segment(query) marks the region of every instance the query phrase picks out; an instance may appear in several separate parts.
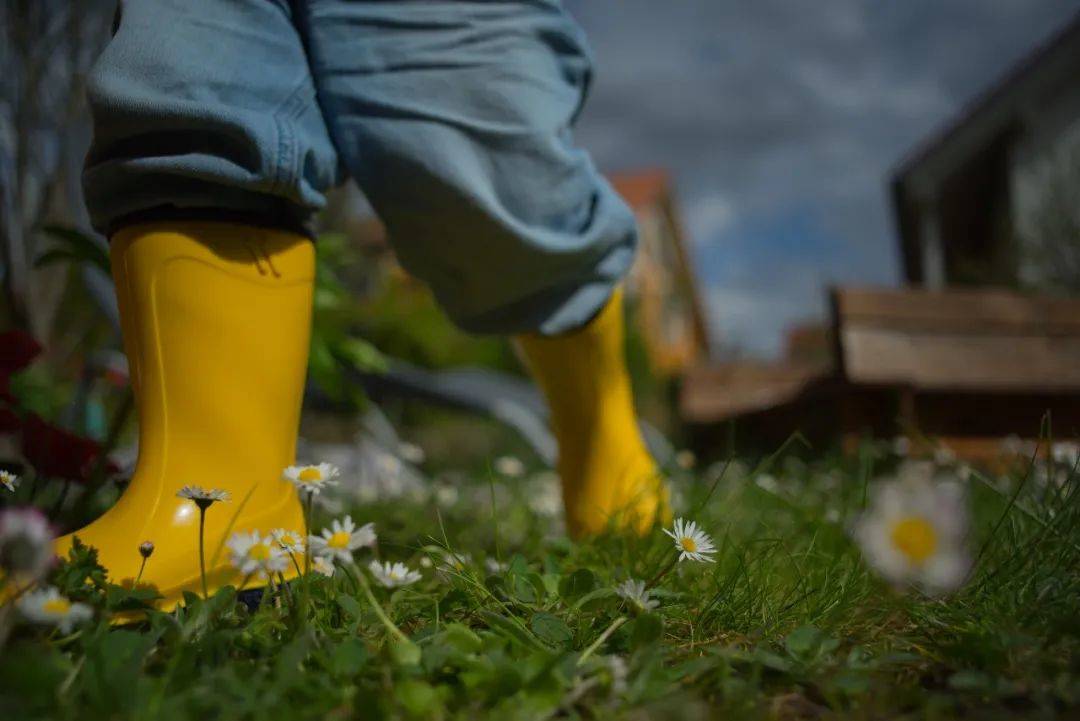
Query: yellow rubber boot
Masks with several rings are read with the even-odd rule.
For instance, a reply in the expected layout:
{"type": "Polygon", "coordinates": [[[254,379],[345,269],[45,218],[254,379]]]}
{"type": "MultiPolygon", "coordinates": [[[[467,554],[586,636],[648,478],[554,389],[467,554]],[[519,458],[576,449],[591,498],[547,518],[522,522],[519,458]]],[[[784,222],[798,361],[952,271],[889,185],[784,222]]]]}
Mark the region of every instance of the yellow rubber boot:
{"type": "Polygon", "coordinates": [[[669,518],[668,490],[647,450],[638,429],[629,378],[624,359],[624,327],[622,293],[619,288],[596,318],[579,330],[560,336],[523,335],[517,339],[529,369],[546,396],[559,449],[558,471],[561,478],[568,530],[575,538],[609,530],[645,533],[657,522],[669,518]]]}
{"type": "Polygon", "coordinates": [[[194,503],[175,495],[185,484],[227,490],[232,500],[214,504],[206,511],[205,550],[209,590],[241,580],[229,564],[223,544],[231,532],[283,528],[303,532],[303,513],[294,488],[282,478],[282,469],[293,462],[308,353],[315,253],[311,241],[298,235],[228,223],[184,222],[141,225],[122,230],[111,240],[111,258],[139,418],[139,457],[131,482],[115,506],[85,528],[57,540],[57,554],[66,555],[73,535],[97,549],[113,583],[137,577],[142,559],[138,545],[151,540],[155,547],[140,581],[156,585],[165,598],[161,605],[171,609],[185,591],[201,591],[198,545],[199,513],[194,503]]]}

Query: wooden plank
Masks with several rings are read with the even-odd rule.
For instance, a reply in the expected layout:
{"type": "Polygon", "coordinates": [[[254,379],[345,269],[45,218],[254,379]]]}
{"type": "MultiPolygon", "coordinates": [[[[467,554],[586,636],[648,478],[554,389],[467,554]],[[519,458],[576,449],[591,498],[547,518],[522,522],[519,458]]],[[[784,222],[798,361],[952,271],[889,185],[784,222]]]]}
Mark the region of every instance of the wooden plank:
{"type": "Polygon", "coordinates": [[[845,378],[854,383],[907,386],[919,391],[952,390],[983,392],[1047,392],[1080,390],[1080,301],[1045,297],[1033,298],[1003,291],[971,291],[875,290],[843,288],[833,292],[834,321],[838,328],[838,353],[845,378]]]}
{"type": "Polygon", "coordinates": [[[964,290],[932,291],[912,289],[837,288],[833,295],[836,312],[844,325],[852,324],[882,326],[892,328],[933,328],[961,333],[996,332],[1012,332],[1019,335],[1039,334],[1080,334],[1080,300],[1042,296],[1034,297],[1001,290],[964,290]]]}
{"type": "Polygon", "coordinates": [[[1080,389],[1080,337],[1010,336],[972,336],[919,334],[910,332],[869,328],[847,327],[841,330],[844,372],[849,381],[859,383],[909,385],[921,390],[1047,391],[1058,389],[1063,391],[1080,389]]]}
{"type": "Polygon", "coordinates": [[[681,417],[687,421],[697,423],[722,421],[742,414],[758,412],[789,403],[799,397],[809,387],[831,374],[830,368],[816,364],[788,365],[740,362],[693,368],[684,376],[680,392],[679,405],[681,417]]]}

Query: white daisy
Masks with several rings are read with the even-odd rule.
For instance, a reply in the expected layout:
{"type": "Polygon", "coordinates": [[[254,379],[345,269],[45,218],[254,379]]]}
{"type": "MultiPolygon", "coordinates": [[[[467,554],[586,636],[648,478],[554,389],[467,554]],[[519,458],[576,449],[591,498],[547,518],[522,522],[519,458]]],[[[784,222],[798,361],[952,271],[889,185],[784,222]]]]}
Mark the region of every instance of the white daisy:
{"type": "Polygon", "coordinates": [[[471,554],[460,552],[443,551],[441,560],[439,565],[441,569],[462,572],[471,564],[473,560],[471,554]]]}
{"type": "Polygon", "coordinates": [[[507,563],[501,562],[494,558],[489,557],[484,560],[485,569],[491,574],[499,574],[505,572],[509,567],[507,563]]]}
{"type": "Polygon", "coordinates": [[[327,577],[331,577],[334,575],[336,568],[332,560],[324,556],[314,556],[311,561],[311,568],[314,572],[327,577]]]}
{"type": "Polygon", "coordinates": [[[0,511],[0,569],[21,581],[30,581],[39,578],[45,574],[53,563],[54,556],[52,544],[53,534],[46,517],[34,508],[19,508],[0,511]]]}
{"type": "Polygon", "coordinates": [[[644,581],[633,579],[628,579],[615,587],[616,594],[629,602],[637,611],[646,612],[653,610],[659,606],[659,602],[651,597],[651,591],[647,589],[644,581]]]}
{"type": "Polygon", "coordinates": [[[700,529],[694,521],[689,521],[679,518],[673,523],[673,530],[663,529],[665,534],[674,539],[676,549],[680,552],[679,561],[690,560],[704,562],[711,562],[715,559],[711,557],[715,552],[715,548],[710,537],[700,529]]]}
{"type": "Polygon", "coordinates": [[[1054,442],[1051,448],[1051,456],[1055,462],[1067,467],[1070,470],[1080,462],[1080,444],[1073,442],[1066,442],[1061,441],[1054,442]]]}
{"type": "Polygon", "coordinates": [[[145,541],[138,545],[139,554],[144,558],[149,558],[153,553],[155,549],[155,545],[150,541],[145,541]]]}
{"type": "Polygon", "coordinates": [[[627,691],[628,685],[629,670],[625,660],[621,657],[616,655],[606,657],[609,672],[611,676],[611,693],[615,696],[620,696],[627,691]]]}
{"type": "Polygon", "coordinates": [[[434,496],[436,503],[443,508],[448,508],[456,505],[459,499],[459,492],[457,488],[451,485],[444,485],[440,484],[435,487],[434,496]]]}
{"type": "Polygon", "coordinates": [[[307,492],[315,495],[328,486],[336,485],[336,479],[340,472],[338,468],[332,464],[323,462],[315,465],[295,465],[285,468],[283,472],[283,478],[293,484],[298,490],[307,492]]]}
{"type": "Polygon", "coordinates": [[[419,446],[415,444],[406,442],[401,442],[398,446],[398,453],[402,459],[414,465],[418,465],[423,464],[426,459],[425,451],[419,446]]]}
{"type": "Polygon", "coordinates": [[[966,498],[961,484],[949,481],[939,482],[909,477],[903,479],[879,483],[874,490],[869,509],[856,522],[854,534],[869,564],[895,585],[916,585],[931,593],[942,593],[957,588],[963,581],[970,567],[970,558],[964,542],[967,526],[966,498]]]}
{"type": "Polygon", "coordinates": [[[1007,454],[1012,455],[1019,455],[1026,454],[1026,446],[1025,441],[1015,434],[1011,434],[1002,440],[1002,451],[1007,454]]]}
{"type": "Polygon", "coordinates": [[[304,537],[300,532],[279,528],[272,531],[271,535],[283,550],[294,555],[302,554],[304,551],[304,537]]]}
{"type": "Polygon", "coordinates": [[[558,516],[563,510],[563,503],[561,485],[559,477],[554,471],[541,471],[532,477],[527,489],[527,502],[529,509],[538,515],[549,518],[558,516]]]}
{"type": "Polygon", "coordinates": [[[522,476],[525,472],[525,465],[521,460],[513,456],[506,455],[496,458],[493,464],[495,470],[502,475],[511,478],[516,478],[522,476]]]}
{"type": "Polygon", "coordinates": [[[775,495],[781,493],[781,488],[779,483],[775,477],[769,474],[761,474],[755,478],[755,483],[758,487],[767,492],[775,495]]]}
{"type": "Polygon", "coordinates": [[[934,449],[933,456],[934,462],[939,465],[946,466],[951,465],[956,462],[957,459],[954,451],[946,446],[939,446],[934,449]]]}
{"type": "Polygon", "coordinates": [[[373,523],[369,523],[357,528],[349,515],[342,520],[333,520],[330,528],[324,528],[321,532],[321,536],[311,536],[309,540],[314,554],[327,556],[334,560],[339,560],[346,563],[351,562],[353,551],[366,546],[373,546],[376,541],[376,536],[373,523]]]}
{"type": "Polygon", "coordinates": [[[270,535],[262,536],[257,529],[249,533],[237,532],[232,535],[226,545],[229,551],[232,564],[244,575],[255,574],[263,578],[282,572],[287,568],[289,562],[285,553],[270,535]]]}
{"type": "Polygon", "coordinates": [[[14,492],[19,482],[18,476],[5,470],[0,470],[0,484],[9,491],[14,492]]]}
{"type": "Polygon", "coordinates": [[[68,633],[75,626],[91,618],[94,614],[90,607],[81,603],[73,602],[62,596],[56,588],[51,586],[24,594],[17,602],[17,607],[24,617],[35,623],[56,625],[62,633],[68,633]]]}
{"type": "MultiPolygon", "coordinates": [[[[376,459],[375,464],[377,472],[382,476],[398,479],[403,468],[401,459],[389,453],[381,452],[376,459]]],[[[393,495],[399,495],[403,490],[403,486],[391,484],[387,490],[393,495]]]]}
{"type": "Polygon", "coordinates": [[[677,452],[674,457],[676,465],[680,468],[688,471],[694,468],[696,464],[696,457],[692,450],[684,449],[677,452]]]}
{"type": "Polygon", "coordinates": [[[206,489],[199,486],[184,486],[176,493],[177,497],[193,501],[200,509],[204,510],[216,502],[224,502],[230,500],[230,496],[229,492],[221,489],[206,489]]]}
{"type": "Polygon", "coordinates": [[[398,562],[393,563],[387,562],[381,564],[373,559],[369,564],[368,568],[374,578],[384,587],[393,588],[409,585],[421,579],[421,573],[411,570],[402,563],[398,562]]]}

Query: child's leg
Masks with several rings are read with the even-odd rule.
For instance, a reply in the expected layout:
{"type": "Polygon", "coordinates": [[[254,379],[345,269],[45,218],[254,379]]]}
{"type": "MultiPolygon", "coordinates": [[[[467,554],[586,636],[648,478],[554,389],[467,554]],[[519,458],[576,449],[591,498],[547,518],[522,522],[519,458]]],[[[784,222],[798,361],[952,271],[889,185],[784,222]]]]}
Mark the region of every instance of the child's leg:
{"type": "Polygon", "coordinates": [[[664,493],[636,429],[621,347],[621,305],[608,301],[632,262],[636,238],[633,215],[593,165],[587,153],[573,146],[570,127],[584,99],[592,67],[580,30],[555,2],[312,2],[298,24],[305,28],[311,65],[330,130],[343,159],[387,225],[401,264],[430,285],[442,306],[461,327],[478,332],[529,334],[523,345],[534,372],[548,396],[561,449],[560,465],[572,531],[596,532],[623,509],[623,520],[641,528],[664,510],[664,493]],[[568,383],[583,392],[567,393],[568,383]]]}
{"type": "MultiPolygon", "coordinates": [[[[261,0],[159,2],[127,1],[115,36],[94,69],[89,86],[96,133],[85,171],[86,196],[95,225],[111,235],[112,260],[122,317],[125,349],[133,372],[140,426],[139,459],[132,479],[119,503],[76,535],[93,546],[115,582],[136,576],[141,561],[137,544],[150,539],[157,546],[141,580],[156,584],[170,604],[185,590],[200,591],[198,508],[175,495],[185,484],[228,490],[232,499],[207,509],[205,536],[210,587],[237,581],[220,546],[232,531],[302,530],[302,516],[293,488],[281,479],[282,468],[293,461],[307,355],[314,263],[312,242],[294,231],[322,201],[321,193],[336,175],[336,157],[317,106],[301,42],[285,4],[261,0]]],[[[57,551],[64,554],[73,537],[58,538],[57,551]]]]}
{"type": "Polygon", "coordinates": [[[88,80],[88,97],[94,123],[94,135],[83,176],[86,201],[95,227],[109,235],[124,225],[143,219],[209,217],[251,218],[264,226],[301,228],[313,212],[324,205],[323,191],[338,177],[337,157],[320,112],[301,40],[294,26],[289,1],[273,0],[131,0],[122,4],[114,36],[97,61],[88,80]]]}

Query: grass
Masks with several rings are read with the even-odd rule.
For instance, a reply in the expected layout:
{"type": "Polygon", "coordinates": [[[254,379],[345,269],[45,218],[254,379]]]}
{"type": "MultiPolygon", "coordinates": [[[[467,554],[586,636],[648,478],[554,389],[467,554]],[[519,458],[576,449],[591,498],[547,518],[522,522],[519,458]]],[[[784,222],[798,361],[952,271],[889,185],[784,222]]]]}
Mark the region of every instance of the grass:
{"type": "MultiPolygon", "coordinates": [[[[109,625],[108,616],[139,603],[138,594],[105,583],[86,552],[56,572],[54,581],[64,592],[97,608],[94,621],[67,635],[41,627],[19,625],[0,654],[0,719],[222,719],[365,718],[471,719],[926,718],[1076,717],[1080,710],[1080,506],[1074,469],[1051,469],[1021,462],[1002,475],[965,474],[974,519],[969,542],[978,562],[966,586],[950,597],[935,599],[894,590],[868,569],[850,538],[850,524],[866,505],[868,483],[892,472],[898,460],[883,448],[867,446],[859,457],[782,455],[755,465],[735,460],[674,479],[680,507],[712,534],[719,550],[714,564],[680,563],[657,584],[658,610],[638,615],[612,591],[625,578],[651,579],[671,561],[671,541],[658,531],[642,540],[611,538],[573,545],[559,533],[559,521],[537,503],[537,482],[483,475],[435,498],[406,497],[341,507],[359,522],[377,522],[380,558],[423,568],[423,581],[391,592],[375,586],[374,598],[408,640],[394,637],[355,578],[340,572],[331,579],[312,576],[308,604],[288,589],[249,606],[227,587],[206,601],[191,596],[186,607],[127,626],[109,625]],[[448,550],[463,562],[447,564],[448,550]]],[[[371,550],[356,557],[366,566],[371,550]]]]}

